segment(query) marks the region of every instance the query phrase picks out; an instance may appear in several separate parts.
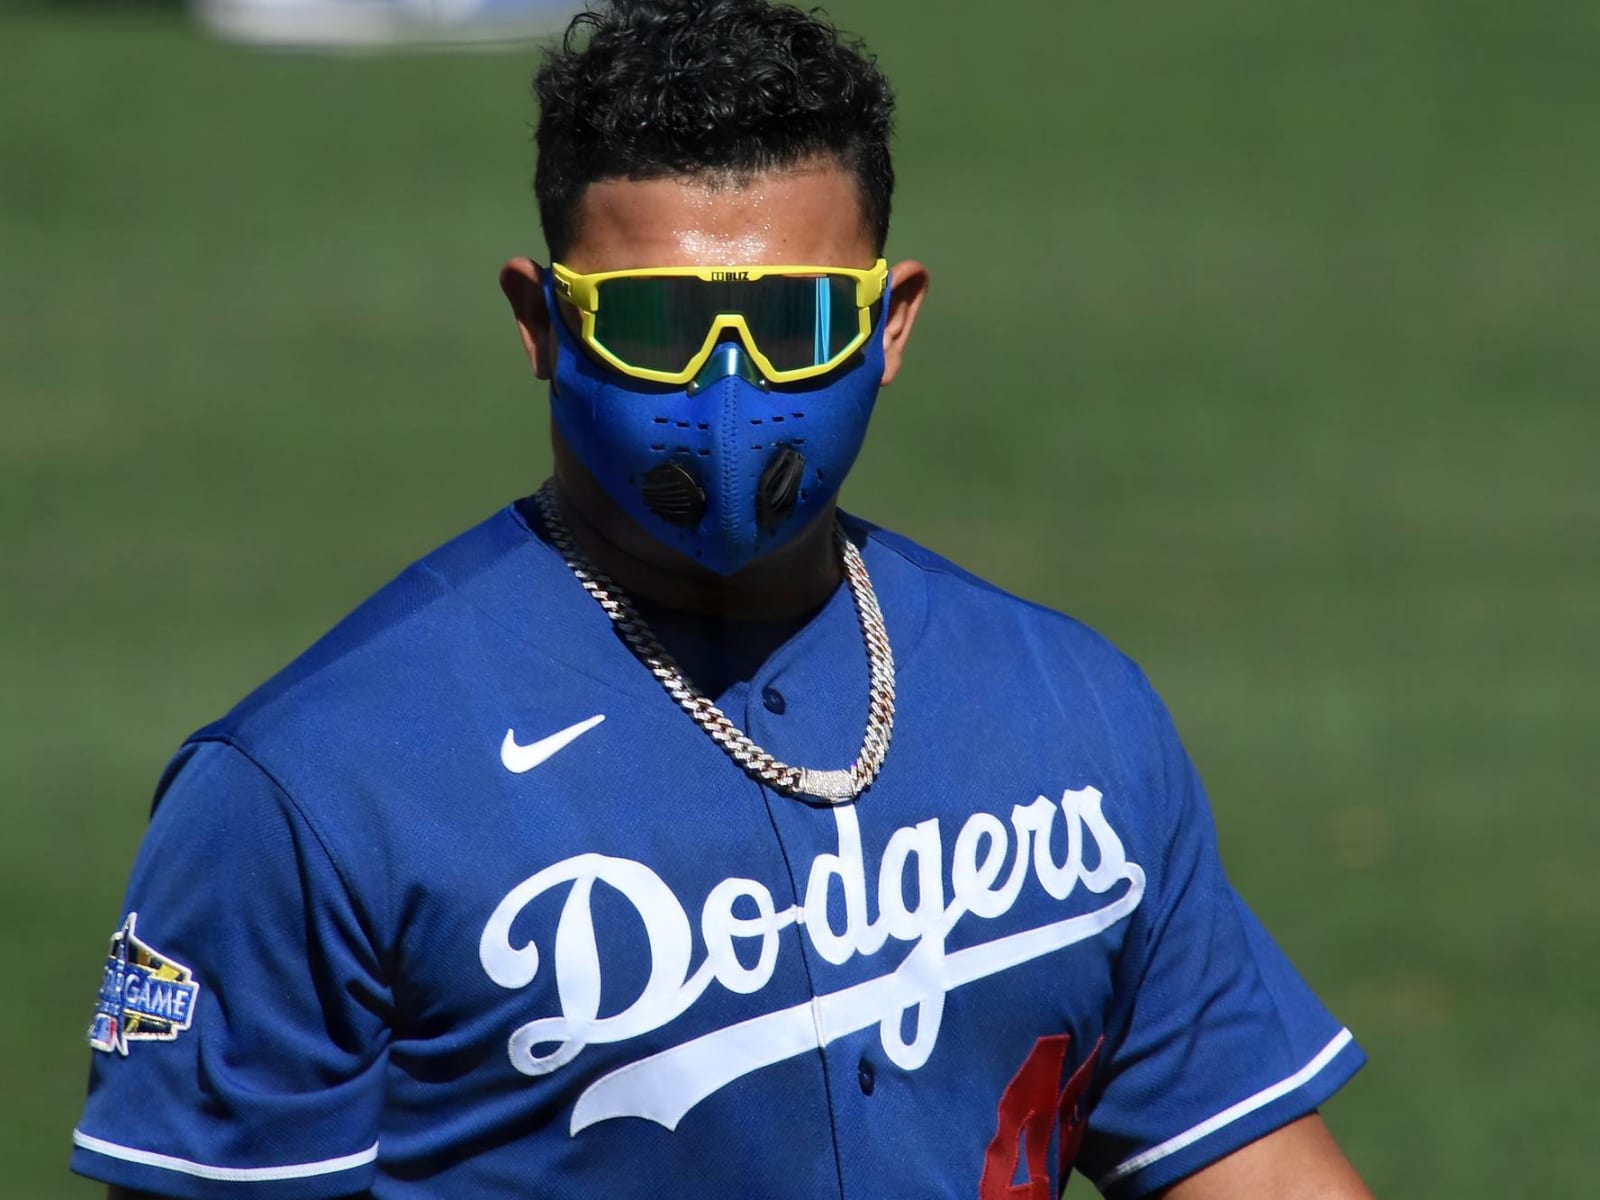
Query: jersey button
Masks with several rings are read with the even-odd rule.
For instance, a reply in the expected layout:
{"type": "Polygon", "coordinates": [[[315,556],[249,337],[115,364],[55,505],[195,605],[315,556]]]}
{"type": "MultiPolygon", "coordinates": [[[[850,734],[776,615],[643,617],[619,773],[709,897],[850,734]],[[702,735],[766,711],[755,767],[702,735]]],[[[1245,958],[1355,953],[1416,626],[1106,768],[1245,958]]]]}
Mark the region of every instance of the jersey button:
{"type": "Polygon", "coordinates": [[[786,699],[780,691],[770,686],[762,688],[762,701],[765,708],[775,715],[782,715],[786,710],[786,699]]]}
{"type": "Polygon", "coordinates": [[[858,1083],[863,1094],[869,1096],[873,1093],[875,1086],[875,1073],[871,1062],[865,1058],[861,1058],[858,1068],[858,1083]]]}

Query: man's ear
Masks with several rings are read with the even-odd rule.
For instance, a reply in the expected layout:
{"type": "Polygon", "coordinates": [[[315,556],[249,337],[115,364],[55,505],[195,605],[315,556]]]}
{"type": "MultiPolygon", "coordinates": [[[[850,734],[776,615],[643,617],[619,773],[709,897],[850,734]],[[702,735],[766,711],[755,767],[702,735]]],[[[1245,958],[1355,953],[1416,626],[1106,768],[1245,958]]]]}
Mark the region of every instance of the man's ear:
{"type": "Polygon", "coordinates": [[[930,284],[930,275],[926,266],[914,260],[908,260],[895,265],[890,272],[891,285],[889,308],[883,331],[884,368],[881,380],[883,386],[890,384],[898,373],[902,363],[904,352],[917,316],[930,284]]]}
{"type": "Polygon", "coordinates": [[[499,280],[500,287],[511,307],[532,370],[537,379],[548,380],[553,376],[555,360],[555,340],[551,324],[553,316],[548,307],[543,286],[544,269],[525,257],[516,257],[507,261],[500,271],[499,280]]]}

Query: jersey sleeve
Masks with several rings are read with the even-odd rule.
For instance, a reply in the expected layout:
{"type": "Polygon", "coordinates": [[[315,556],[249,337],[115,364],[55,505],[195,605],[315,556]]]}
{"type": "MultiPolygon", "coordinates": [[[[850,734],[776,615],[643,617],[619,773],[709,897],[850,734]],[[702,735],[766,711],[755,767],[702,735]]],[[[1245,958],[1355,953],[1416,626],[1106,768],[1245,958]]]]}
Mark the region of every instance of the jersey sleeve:
{"type": "Polygon", "coordinates": [[[362,1192],[373,1179],[391,1007],[371,926],[322,841],[288,795],[242,752],[220,741],[187,745],[169,768],[135,865],[89,1027],[92,1065],[86,1106],[75,1134],[71,1169],[90,1178],[174,1197],[310,1200],[362,1192]]]}
{"type": "Polygon", "coordinates": [[[1148,1196],[1318,1107],[1359,1069],[1365,1057],[1350,1033],[1327,1012],[1227,881],[1219,859],[1213,821],[1202,785],[1160,701],[1152,697],[1160,755],[1149,784],[1168,807],[1165,840],[1147,858],[1156,868],[1119,969],[1118,995],[1127,997],[1108,1029],[1108,1065],[1093,1103],[1078,1167],[1112,1200],[1148,1196]]]}

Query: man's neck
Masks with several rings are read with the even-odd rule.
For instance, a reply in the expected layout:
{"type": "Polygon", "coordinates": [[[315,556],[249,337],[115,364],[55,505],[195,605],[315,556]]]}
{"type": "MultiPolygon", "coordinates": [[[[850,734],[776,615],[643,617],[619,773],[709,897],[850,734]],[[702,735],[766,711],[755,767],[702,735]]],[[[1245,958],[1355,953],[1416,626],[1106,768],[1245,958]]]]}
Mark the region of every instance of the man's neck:
{"type": "Polygon", "coordinates": [[[631,596],[659,606],[734,620],[780,620],[808,615],[818,609],[837,588],[843,576],[833,536],[835,504],[831,503],[790,542],[730,575],[720,575],[656,541],[621,510],[588,471],[558,443],[555,458],[556,501],[578,547],[593,564],[631,596]]]}

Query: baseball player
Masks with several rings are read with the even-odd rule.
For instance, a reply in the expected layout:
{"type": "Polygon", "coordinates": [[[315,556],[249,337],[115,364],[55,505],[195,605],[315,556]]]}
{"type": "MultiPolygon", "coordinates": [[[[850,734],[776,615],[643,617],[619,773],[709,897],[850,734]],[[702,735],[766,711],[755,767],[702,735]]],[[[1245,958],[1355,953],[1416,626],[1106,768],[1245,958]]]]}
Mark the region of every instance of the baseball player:
{"type": "Polygon", "coordinates": [[[89,1032],[93,1072],[72,1165],[123,1196],[497,1200],[656,1197],[1053,1199],[1076,1170],[1108,1197],[1348,1199],[1369,1196],[1315,1111],[1363,1062],[1350,1033],[1323,1009],[1223,877],[1205,794],[1162,705],[1137,667],[1084,625],[1006,594],[909,541],[835,509],[880,388],[896,378],[929,283],[924,265],[881,258],[891,212],[890,91],[871,58],[816,15],[755,0],[621,0],[579,19],[538,72],[537,196],[552,263],[513,258],[500,275],[535,376],[550,382],[555,478],[409,568],[226,717],[192,735],[168,767],[114,932],[89,1032]]]}

